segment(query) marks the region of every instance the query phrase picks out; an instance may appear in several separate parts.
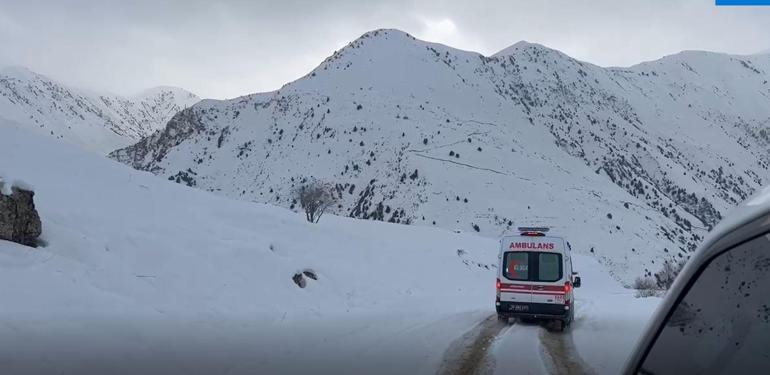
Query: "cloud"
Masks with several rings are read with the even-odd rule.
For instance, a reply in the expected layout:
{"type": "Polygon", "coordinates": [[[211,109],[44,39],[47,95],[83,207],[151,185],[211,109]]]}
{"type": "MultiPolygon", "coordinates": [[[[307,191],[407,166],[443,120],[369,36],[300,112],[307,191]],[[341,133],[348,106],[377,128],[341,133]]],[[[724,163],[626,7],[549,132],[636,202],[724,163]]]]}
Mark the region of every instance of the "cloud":
{"type": "Polygon", "coordinates": [[[425,17],[418,17],[422,25],[421,29],[415,32],[414,36],[420,39],[432,42],[444,44],[456,48],[474,51],[482,53],[487,52],[482,43],[476,40],[466,33],[461,32],[453,20],[449,18],[433,19],[425,17]]]}
{"type": "Polygon", "coordinates": [[[420,38],[440,43],[451,45],[459,44],[459,39],[461,39],[455,24],[451,19],[446,18],[439,20],[422,19],[424,26],[423,30],[418,35],[420,38]]]}

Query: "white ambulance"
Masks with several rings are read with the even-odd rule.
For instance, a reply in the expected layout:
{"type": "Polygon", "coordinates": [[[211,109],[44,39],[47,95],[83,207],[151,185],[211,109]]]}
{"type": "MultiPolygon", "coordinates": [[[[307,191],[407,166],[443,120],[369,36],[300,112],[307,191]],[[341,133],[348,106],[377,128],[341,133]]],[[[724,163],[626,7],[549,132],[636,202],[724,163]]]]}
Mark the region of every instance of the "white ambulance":
{"type": "Polygon", "coordinates": [[[520,235],[501,237],[496,288],[496,308],[499,320],[504,321],[514,317],[542,320],[554,320],[558,325],[558,330],[562,330],[574,320],[574,303],[573,288],[580,287],[581,279],[573,269],[569,244],[563,238],[547,235],[548,228],[538,227],[519,227],[520,235]]]}

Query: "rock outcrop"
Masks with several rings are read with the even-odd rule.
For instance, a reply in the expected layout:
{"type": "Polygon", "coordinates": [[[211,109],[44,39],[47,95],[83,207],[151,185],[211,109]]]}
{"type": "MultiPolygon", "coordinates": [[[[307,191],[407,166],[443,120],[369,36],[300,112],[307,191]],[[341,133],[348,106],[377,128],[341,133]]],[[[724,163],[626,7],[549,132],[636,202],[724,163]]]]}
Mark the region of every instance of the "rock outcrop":
{"type": "Polygon", "coordinates": [[[34,204],[34,192],[16,187],[12,187],[10,196],[0,193],[0,239],[6,240],[33,247],[37,247],[37,239],[40,235],[42,231],[42,227],[40,218],[34,204]]]}

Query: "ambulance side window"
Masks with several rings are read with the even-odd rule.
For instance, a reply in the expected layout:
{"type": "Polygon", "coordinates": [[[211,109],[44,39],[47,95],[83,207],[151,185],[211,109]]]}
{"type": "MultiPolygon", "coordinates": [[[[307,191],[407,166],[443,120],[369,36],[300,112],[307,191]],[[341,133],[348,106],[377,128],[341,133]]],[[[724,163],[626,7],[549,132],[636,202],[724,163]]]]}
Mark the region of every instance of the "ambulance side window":
{"type": "Polygon", "coordinates": [[[504,276],[511,280],[529,280],[529,254],[526,252],[506,252],[504,262],[504,276]]]}
{"type": "Polygon", "coordinates": [[[674,308],[637,371],[641,374],[693,374],[697,373],[730,374],[753,374],[766,373],[770,367],[770,301],[766,288],[770,283],[770,239],[765,235],[742,244],[717,256],[706,265],[674,308]]]}

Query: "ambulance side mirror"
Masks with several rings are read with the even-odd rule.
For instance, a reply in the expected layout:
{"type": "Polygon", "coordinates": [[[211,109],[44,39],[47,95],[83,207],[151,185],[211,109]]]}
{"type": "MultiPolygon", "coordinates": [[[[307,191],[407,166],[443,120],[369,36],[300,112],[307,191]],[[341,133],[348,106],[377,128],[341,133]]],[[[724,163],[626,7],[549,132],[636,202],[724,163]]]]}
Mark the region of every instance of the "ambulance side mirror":
{"type": "Polygon", "coordinates": [[[573,285],[575,288],[579,288],[581,285],[581,278],[579,276],[575,276],[574,278],[573,285]]]}

